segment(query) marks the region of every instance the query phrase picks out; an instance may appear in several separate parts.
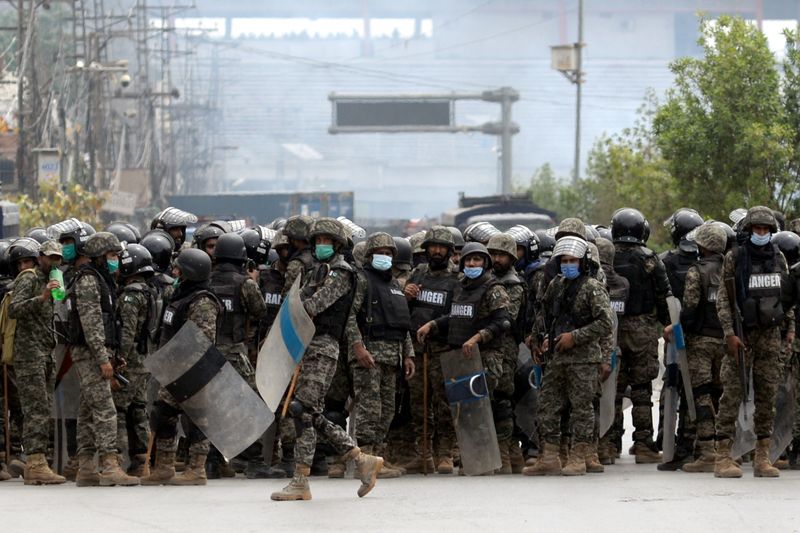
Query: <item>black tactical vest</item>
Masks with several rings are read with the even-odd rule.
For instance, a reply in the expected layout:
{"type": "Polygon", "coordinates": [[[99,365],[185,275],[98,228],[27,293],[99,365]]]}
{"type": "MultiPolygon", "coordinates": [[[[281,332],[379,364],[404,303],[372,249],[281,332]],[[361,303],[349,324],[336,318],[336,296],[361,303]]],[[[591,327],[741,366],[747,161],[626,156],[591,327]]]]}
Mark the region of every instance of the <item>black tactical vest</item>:
{"type": "Polygon", "coordinates": [[[405,339],[410,329],[410,315],[405,296],[397,280],[390,277],[388,280],[378,272],[367,266],[362,271],[367,281],[367,293],[357,317],[360,330],[367,339],[398,341],[405,339]]]}
{"type": "Polygon", "coordinates": [[[103,324],[105,342],[105,346],[116,349],[119,345],[119,335],[120,331],[116,309],[116,295],[110,288],[100,272],[99,273],[93,265],[88,264],[82,266],[72,280],[67,298],[67,309],[69,318],[68,333],[69,344],[85,347],[86,343],[84,332],[77,309],[77,295],[75,289],[78,280],[84,276],[92,276],[96,279],[100,292],[101,315],[103,324]]]}
{"type": "Polygon", "coordinates": [[[417,298],[408,303],[411,309],[411,329],[415,331],[428,322],[448,313],[452,303],[453,294],[459,282],[456,275],[452,273],[445,275],[433,275],[427,267],[420,267],[407,282],[419,285],[420,289],[417,298]]]}
{"type": "Polygon", "coordinates": [[[341,341],[345,329],[347,318],[351,310],[354,292],[354,273],[351,266],[340,257],[338,257],[333,263],[318,263],[315,267],[315,271],[310,274],[314,279],[330,265],[330,270],[336,271],[338,275],[348,276],[351,281],[351,290],[322,312],[314,317],[313,321],[316,329],[315,335],[327,334],[341,341]]]}
{"type": "Polygon", "coordinates": [[[697,254],[689,254],[679,249],[677,250],[671,250],[663,254],[662,258],[667,274],[673,296],[682,300],[685,286],[685,280],[689,267],[697,261],[697,254]]]}
{"type": "Polygon", "coordinates": [[[500,278],[496,278],[498,282],[506,288],[509,289],[515,286],[520,286],[523,288],[522,295],[522,300],[520,304],[518,313],[516,317],[512,317],[512,326],[511,331],[516,342],[519,343],[523,341],[526,333],[525,325],[526,321],[527,294],[526,285],[513,269],[509,269],[507,273],[500,278]]]}
{"type": "Polygon", "coordinates": [[[716,304],[718,291],[720,287],[723,262],[723,256],[716,255],[702,258],[696,264],[700,279],[701,287],[701,297],[692,319],[689,331],[701,335],[720,339],[724,337],[723,330],[717,312],[716,304]]]}
{"type": "Polygon", "coordinates": [[[636,316],[653,312],[655,308],[655,289],[652,277],[645,269],[645,260],[655,254],[645,247],[637,246],[619,246],[615,252],[614,270],[629,281],[629,291],[624,311],[626,316],[636,316]]]}
{"type": "Polygon", "coordinates": [[[785,314],[781,301],[782,287],[784,280],[779,262],[779,251],[776,245],[770,244],[773,252],[758,256],[743,249],[750,245],[746,244],[737,250],[736,272],[737,286],[745,285],[744,297],[740,304],[742,315],[742,321],[745,328],[766,327],[779,326],[785,314]],[[745,276],[743,270],[744,262],[749,260],[750,270],[749,276],[745,276]]]}
{"type": "MultiPolygon", "coordinates": [[[[459,347],[471,337],[480,331],[486,324],[488,317],[478,318],[478,311],[479,305],[488,289],[499,283],[488,274],[484,274],[485,281],[479,285],[473,285],[467,286],[463,283],[459,283],[454,292],[449,317],[447,343],[454,347],[459,347]]],[[[489,343],[492,347],[499,344],[499,339],[495,338],[489,343]]]]}
{"type": "Polygon", "coordinates": [[[590,278],[590,274],[582,274],[577,278],[571,281],[564,278],[559,279],[563,287],[559,298],[555,298],[550,304],[550,308],[545,309],[547,318],[546,320],[551,336],[551,347],[554,346],[553,340],[559,335],[566,332],[570,332],[583,327],[592,322],[593,317],[581,315],[575,311],[575,300],[581,288],[590,278]]]}
{"type": "Polygon", "coordinates": [[[606,286],[609,297],[612,310],[619,316],[625,316],[626,305],[629,295],[629,283],[627,279],[621,276],[609,265],[602,265],[606,280],[606,286]]]}
{"type": "Polygon", "coordinates": [[[218,344],[234,344],[242,342],[246,339],[245,325],[246,321],[246,311],[242,299],[242,287],[248,277],[242,273],[233,265],[221,262],[212,273],[210,281],[212,290],[222,304],[223,315],[218,325],[216,339],[218,344]]]}
{"type": "Polygon", "coordinates": [[[135,282],[123,287],[120,293],[120,298],[124,298],[127,293],[136,293],[144,295],[146,299],[147,313],[140,330],[136,332],[136,351],[140,354],[144,355],[148,354],[154,338],[160,323],[160,311],[157,305],[157,296],[153,287],[146,283],[142,282],[135,282]]]}
{"type": "Polygon", "coordinates": [[[207,290],[197,290],[182,298],[171,302],[164,310],[163,316],[161,320],[161,325],[159,341],[159,347],[164,346],[181,328],[185,323],[188,318],[188,311],[191,304],[196,300],[202,296],[207,296],[216,302],[218,301],[214,294],[207,290]]]}
{"type": "Polygon", "coordinates": [[[285,277],[283,273],[274,268],[261,269],[259,275],[261,292],[265,300],[266,308],[266,313],[262,323],[265,329],[269,329],[272,325],[278,313],[283,300],[281,295],[285,284],[285,277]]]}

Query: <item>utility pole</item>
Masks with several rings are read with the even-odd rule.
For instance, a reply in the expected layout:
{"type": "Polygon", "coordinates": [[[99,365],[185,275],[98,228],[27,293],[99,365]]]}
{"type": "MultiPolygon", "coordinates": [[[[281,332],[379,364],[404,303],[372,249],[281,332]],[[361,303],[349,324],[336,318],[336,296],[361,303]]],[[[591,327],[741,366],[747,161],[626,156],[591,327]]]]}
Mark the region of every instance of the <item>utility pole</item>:
{"type": "Polygon", "coordinates": [[[578,5],[578,40],[576,44],[576,50],[577,54],[576,63],[576,116],[575,147],[573,184],[577,184],[580,178],[580,154],[581,113],[582,79],[582,49],[584,45],[583,40],[583,0],[579,0],[578,5]]]}
{"type": "Polygon", "coordinates": [[[25,52],[24,48],[25,40],[25,4],[24,0],[18,0],[17,13],[18,11],[18,26],[17,45],[18,49],[17,58],[18,84],[17,89],[17,125],[18,131],[17,142],[16,167],[18,188],[23,193],[28,192],[25,171],[25,151],[26,145],[24,111],[23,107],[24,97],[24,79],[25,73],[23,69],[24,56],[25,52]]]}

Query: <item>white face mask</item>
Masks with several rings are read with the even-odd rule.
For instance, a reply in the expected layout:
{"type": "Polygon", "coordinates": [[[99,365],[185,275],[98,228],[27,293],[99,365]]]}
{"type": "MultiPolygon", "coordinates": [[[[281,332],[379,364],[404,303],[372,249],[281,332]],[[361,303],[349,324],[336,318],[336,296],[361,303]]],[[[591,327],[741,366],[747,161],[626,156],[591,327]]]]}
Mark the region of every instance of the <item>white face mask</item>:
{"type": "Polygon", "coordinates": [[[392,266],[392,256],[377,254],[373,254],[371,265],[377,270],[384,271],[390,269],[392,266]]]}

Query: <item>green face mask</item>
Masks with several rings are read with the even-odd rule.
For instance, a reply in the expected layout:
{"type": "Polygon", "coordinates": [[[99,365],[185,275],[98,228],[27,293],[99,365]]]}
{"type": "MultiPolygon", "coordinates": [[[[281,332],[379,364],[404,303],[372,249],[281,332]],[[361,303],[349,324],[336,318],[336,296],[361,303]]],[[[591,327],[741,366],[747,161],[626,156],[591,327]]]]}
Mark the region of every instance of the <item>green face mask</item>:
{"type": "Polygon", "coordinates": [[[119,267],[119,261],[118,259],[112,260],[107,260],[109,259],[106,260],[107,264],[109,273],[113,273],[117,271],[119,267]]]}
{"type": "Polygon", "coordinates": [[[319,244],[315,246],[315,253],[316,257],[320,260],[326,260],[330,258],[334,253],[334,248],[332,244],[319,244]]]}
{"type": "Polygon", "coordinates": [[[76,252],[76,248],[75,244],[65,244],[62,248],[62,256],[63,260],[67,262],[71,262],[75,259],[77,254],[76,252]]]}

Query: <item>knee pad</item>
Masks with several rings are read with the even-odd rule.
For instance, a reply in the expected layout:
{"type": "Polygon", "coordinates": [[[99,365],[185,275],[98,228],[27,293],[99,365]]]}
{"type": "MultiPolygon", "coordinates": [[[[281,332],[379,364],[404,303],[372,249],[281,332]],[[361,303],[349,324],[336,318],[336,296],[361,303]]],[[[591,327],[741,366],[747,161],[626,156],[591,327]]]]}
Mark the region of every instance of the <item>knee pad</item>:
{"type": "Polygon", "coordinates": [[[180,411],[162,401],[156,401],[153,410],[151,424],[155,427],[156,437],[162,439],[174,439],[177,434],[177,417],[180,411]]]}
{"type": "Polygon", "coordinates": [[[347,418],[347,413],[342,411],[330,410],[323,413],[324,417],[334,424],[339,426],[344,429],[346,428],[347,418]]]}
{"type": "Polygon", "coordinates": [[[307,428],[310,426],[307,416],[303,416],[307,414],[306,408],[302,403],[295,399],[294,399],[289,403],[288,414],[293,420],[295,425],[295,429],[297,437],[307,428]]]}

